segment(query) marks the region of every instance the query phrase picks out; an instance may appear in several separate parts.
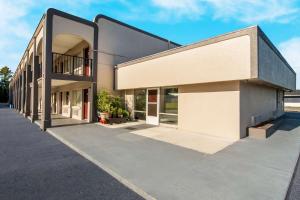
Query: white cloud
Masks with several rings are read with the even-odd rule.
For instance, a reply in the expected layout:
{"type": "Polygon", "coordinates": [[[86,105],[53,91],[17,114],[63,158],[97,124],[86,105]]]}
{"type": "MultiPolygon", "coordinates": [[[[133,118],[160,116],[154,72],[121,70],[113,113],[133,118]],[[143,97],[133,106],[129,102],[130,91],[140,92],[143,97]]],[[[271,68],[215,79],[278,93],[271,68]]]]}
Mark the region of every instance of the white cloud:
{"type": "Polygon", "coordinates": [[[50,7],[57,7],[66,9],[70,12],[75,12],[79,10],[83,7],[87,7],[94,2],[97,2],[97,0],[65,0],[67,1],[55,0],[51,1],[43,0],[38,1],[32,0],[0,0],[0,28],[0,67],[6,65],[15,70],[18,64],[31,37],[40,17],[42,17],[43,11],[50,7]],[[29,20],[36,14],[38,15],[33,22],[29,20]],[[41,13],[37,13],[37,11],[42,11],[41,13]]]}
{"type": "Polygon", "coordinates": [[[180,15],[181,14],[202,14],[202,8],[198,5],[198,1],[196,0],[182,0],[178,1],[170,0],[154,0],[152,1],[154,5],[165,9],[168,10],[173,11],[180,15]]]}
{"type": "Polygon", "coordinates": [[[234,0],[206,0],[214,9],[214,13],[215,18],[222,19],[236,19],[236,20],[248,23],[256,23],[264,21],[275,22],[283,22],[281,23],[287,22],[293,19],[299,10],[299,9],[294,7],[295,0],[287,0],[283,1],[279,0],[242,0],[238,1],[234,0]]]}
{"type": "Polygon", "coordinates": [[[283,55],[287,60],[293,69],[296,71],[297,75],[297,89],[300,89],[300,58],[299,60],[300,52],[300,37],[296,37],[291,39],[290,39],[279,44],[279,48],[283,55]]]}
{"type": "Polygon", "coordinates": [[[12,1],[0,0],[0,27],[2,27],[0,30],[0,59],[1,61],[0,66],[8,65],[14,69],[18,63],[18,59],[15,58],[17,54],[20,60],[22,53],[19,47],[27,45],[20,43],[29,39],[31,35],[31,29],[29,24],[24,18],[28,13],[29,9],[32,7],[33,3],[31,0],[20,0],[12,1]],[[12,59],[11,55],[15,55],[12,59]]]}
{"type": "Polygon", "coordinates": [[[185,17],[191,19],[198,19],[204,13],[204,9],[200,5],[198,0],[153,0],[151,1],[153,6],[160,9],[159,11],[155,13],[155,17],[159,19],[161,22],[161,20],[166,21],[177,20],[185,17]]]}
{"type": "Polygon", "coordinates": [[[295,0],[287,0],[283,1],[279,0],[238,0],[185,0],[152,0],[153,5],[162,9],[160,13],[164,13],[167,17],[167,14],[172,21],[172,16],[176,16],[177,18],[181,18],[185,17],[194,19],[198,18],[206,12],[211,11],[214,18],[222,20],[231,20],[240,21],[246,23],[257,23],[265,21],[269,22],[273,22],[286,23],[292,20],[297,16],[299,9],[295,7],[295,0]]]}
{"type": "Polygon", "coordinates": [[[191,0],[150,0],[146,1],[132,0],[65,0],[67,1],[55,0],[50,1],[46,0],[35,1],[37,0],[0,0],[0,55],[0,66],[5,65],[15,68],[18,63],[29,40],[38,22],[38,19],[48,7],[53,7],[67,11],[75,14],[84,15],[88,15],[88,10],[95,4],[118,3],[118,5],[123,5],[122,9],[118,9],[114,11],[124,20],[140,20],[160,22],[162,21],[173,22],[183,19],[188,19],[193,20],[198,19],[204,15],[209,15],[214,18],[220,20],[231,20],[240,21],[245,23],[274,22],[288,22],[299,16],[299,9],[294,4],[296,0],[287,0],[283,1],[279,0],[191,0]]]}

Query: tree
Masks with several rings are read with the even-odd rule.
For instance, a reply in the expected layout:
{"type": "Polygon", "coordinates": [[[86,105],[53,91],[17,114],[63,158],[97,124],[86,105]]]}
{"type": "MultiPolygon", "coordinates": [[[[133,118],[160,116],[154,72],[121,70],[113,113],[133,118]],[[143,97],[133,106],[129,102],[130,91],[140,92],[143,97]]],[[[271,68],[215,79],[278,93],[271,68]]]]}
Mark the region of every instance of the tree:
{"type": "Polygon", "coordinates": [[[9,96],[9,83],[12,76],[12,72],[7,66],[3,66],[5,67],[0,68],[0,102],[8,102],[9,96]]]}

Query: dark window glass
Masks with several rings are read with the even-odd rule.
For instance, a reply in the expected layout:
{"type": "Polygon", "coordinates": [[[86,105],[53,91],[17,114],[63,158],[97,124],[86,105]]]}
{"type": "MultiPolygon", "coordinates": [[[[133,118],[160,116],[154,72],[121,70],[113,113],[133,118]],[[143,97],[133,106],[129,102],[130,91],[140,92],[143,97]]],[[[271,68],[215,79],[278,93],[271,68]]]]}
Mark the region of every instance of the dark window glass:
{"type": "Polygon", "coordinates": [[[152,103],[156,103],[157,101],[157,90],[148,90],[148,102],[152,103]]]}
{"type": "Polygon", "coordinates": [[[141,111],[146,111],[146,90],[144,89],[139,89],[134,91],[134,110],[141,111]]]}
{"type": "Polygon", "coordinates": [[[161,88],[160,99],[160,113],[165,113],[178,114],[178,88],[163,88],[162,90],[161,88]]]}
{"type": "Polygon", "coordinates": [[[146,119],[146,115],[145,112],[134,112],[134,115],[135,119],[140,120],[145,120],[146,119]]]}
{"type": "Polygon", "coordinates": [[[178,124],[178,116],[176,115],[160,114],[160,120],[159,118],[160,123],[171,124],[175,125],[178,124]]]}
{"type": "Polygon", "coordinates": [[[159,118],[160,123],[171,124],[178,124],[178,115],[177,117],[178,111],[178,88],[162,88],[160,92],[160,120],[159,118]]]}
{"type": "Polygon", "coordinates": [[[152,116],[156,117],[157,115],[157,104],[148,104],[148,116],[152,116]]]}
{"type": "Polygon", "coordinates": [[[69,92],[66,92],[66,100],[65,104],[68,105],[69,103],[69,92]]]}

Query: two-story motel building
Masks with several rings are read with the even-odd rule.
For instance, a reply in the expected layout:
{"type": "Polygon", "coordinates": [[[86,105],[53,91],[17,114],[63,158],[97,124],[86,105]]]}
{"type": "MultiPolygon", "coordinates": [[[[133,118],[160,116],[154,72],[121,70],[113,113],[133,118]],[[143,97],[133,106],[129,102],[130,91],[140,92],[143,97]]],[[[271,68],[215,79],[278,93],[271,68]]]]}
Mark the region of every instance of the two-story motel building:
{"type": "Polygon", "coordinates": [[[108,17],[103,15],[97,15],[93,22],[53,9],[48,9],[42,18],[31,39],[10,84],[10,102],[15,108],[33,121],[40,117],[42,130],[51,127],[51,115],[55,114],[74,119],[92,122],[96,121],[95,95],[103,89],[122,96],[129,111],[134,118],[143,120],[147,123],[157,125],[169,125],[182,129],[230,139],[237,140],[247,136],[247,128],[280,116],[284,113],[283,106],[283,97],[284,91],[295,90],[296,80],[296,74],[280,53],[258,26],[251,27],[185,46],[181,46],[173,42],[108,17]]]}

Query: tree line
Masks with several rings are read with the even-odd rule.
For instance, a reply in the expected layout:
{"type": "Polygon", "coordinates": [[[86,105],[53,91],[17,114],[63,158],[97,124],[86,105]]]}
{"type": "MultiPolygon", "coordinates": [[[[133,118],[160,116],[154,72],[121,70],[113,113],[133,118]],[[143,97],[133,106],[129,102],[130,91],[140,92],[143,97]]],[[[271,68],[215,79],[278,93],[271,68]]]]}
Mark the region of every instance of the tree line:
{"type": "Polygon", "coordinates": [[[5,66],[0,68],[0,102],[3,103],[7,103],[9,100],[9,83],[12,76],[12,71],[8,68],[10,67],[5,66]]]}

